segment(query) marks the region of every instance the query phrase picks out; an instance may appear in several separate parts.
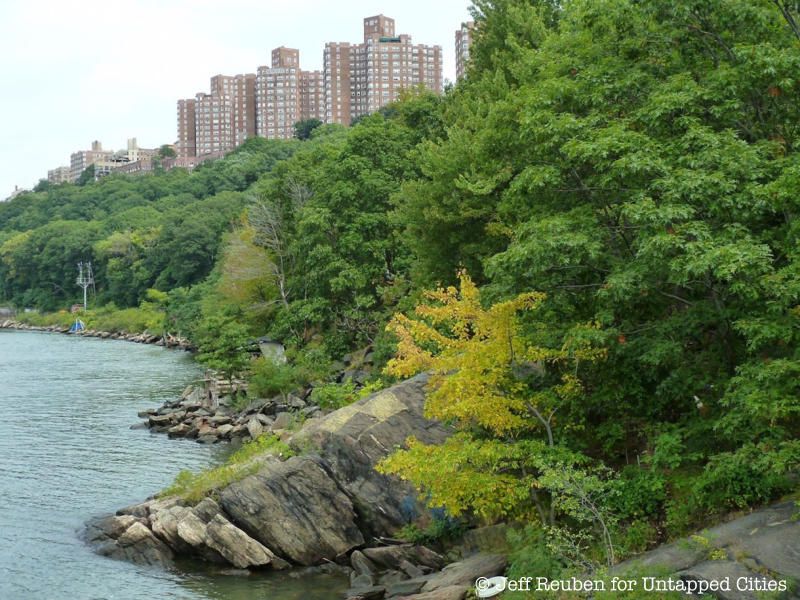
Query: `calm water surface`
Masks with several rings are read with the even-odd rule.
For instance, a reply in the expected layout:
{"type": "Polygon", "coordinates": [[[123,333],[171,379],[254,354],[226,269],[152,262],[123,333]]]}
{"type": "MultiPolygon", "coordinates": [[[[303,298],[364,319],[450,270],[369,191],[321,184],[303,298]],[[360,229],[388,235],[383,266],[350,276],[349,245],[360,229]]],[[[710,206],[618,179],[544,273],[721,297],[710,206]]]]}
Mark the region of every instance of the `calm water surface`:
{"type": "Polygon", "coordinates": [[[346,582],[330,577],[296,579],[286,575],[228,575],[199,565],[183,566],[179,572],[137,566],[95,555],[78,537],[86,520],[138,501],[169,484],[180,469],[200,469],[223,459],[225,447],[200,445],[190,441],[178,441],[129,427],[138,421],[135,412],[173,398],[200,373],[187,354],[155,347],[108,340],[82,339],[69,336],[0,330],[0,593],[0,600],[31,600],[61,598],[73,600],[120,599],[318,600],[340,598],[346,582]]]}

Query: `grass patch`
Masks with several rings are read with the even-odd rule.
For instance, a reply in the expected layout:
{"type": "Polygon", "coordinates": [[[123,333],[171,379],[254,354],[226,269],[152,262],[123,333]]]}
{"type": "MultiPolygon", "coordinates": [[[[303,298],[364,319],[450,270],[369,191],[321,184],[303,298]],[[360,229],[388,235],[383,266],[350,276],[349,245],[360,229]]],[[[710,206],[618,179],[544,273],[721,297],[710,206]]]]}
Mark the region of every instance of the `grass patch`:
{"type": "Polygon", "coordinates": [[[164,331],[164,312],[150,302],[143,302],[140,307],[120,309],[111,304],[74,315],[64,310],[52,313],[23,313],[16,316],[17,321],[33,326],[48,327],[52,326],[69,327],[75,322],[76,317],[83,321],[87,329],[99,331],[122,333],[141,333],[147,331],[154,334],[164,331]]]}
{"type": "Polygon", "coordinates": [[[75,316],[66,311],[60,311],[53,313],[40,313],[36,312],[22,313],[18,313],[14,320],[18,322],[33,326],[44,327],[56,326],[67,327],[71,326],[75,320],[75,316]]]}
{"type": "Polygon", "coordinates": [[[247,442],[238,450],[231,455],[224,464],[218,467],[196,473],[186,470],[181,471],[176,477],[172,485],[160,493],[159,497],[177,496],[191,504],[196,504],[211,493],[258,471],[262,463],[261,459],[270,456],[277,456],[285,459],[294,455],[293,451],[288,445],[272,434],[265,434],[254,440],[247,442]]]}

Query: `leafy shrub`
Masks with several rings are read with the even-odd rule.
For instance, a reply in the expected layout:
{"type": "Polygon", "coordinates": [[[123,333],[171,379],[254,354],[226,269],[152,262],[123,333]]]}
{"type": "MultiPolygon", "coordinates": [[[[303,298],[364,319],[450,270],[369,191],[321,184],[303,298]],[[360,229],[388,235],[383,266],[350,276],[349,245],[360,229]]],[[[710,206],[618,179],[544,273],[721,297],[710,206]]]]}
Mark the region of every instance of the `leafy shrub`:
{"type": "Polygon", "coordinates": [[[680,497],[670,498],[665,507],[666,516],[665,523],[665,527],[667,534],[671,537],[677,537],[685,533],[691,529],[694,523],[694,507],[686,498],[680,497]]]}
{"type": "Polygon", "coordinates": [[[69,327],[75,320],[75,316],[63,310],[56,313],[43,313],[35,312],[21,313],[16,316],[17,321],[34,326],[54,326],[69,327]]]}
{"type": "Polygon", "coordinates": [[[793,485],[789,475],[800,467],[800,443],[795,441],[783,444],[777,448],[772,448],[765,444],[759,445],[749,444],[734,452],[723,453],[712,457],[702,473],[693,484],[692,500],[698,508],[707,512],[716,513],[730,509],[739,509],[769,501],[791,490],[793,485]]]}
{"type": "Polygon", "coordinates": [[[260,357],[252,362],[249,377],[249,395],[256,397],[270,397],[288,393],[297,387],[296,374],[294,368],[287,364],[278,364],[268,358],[260,357]]]}
{"type": "Polygon", "coordinates": [[[84,320],[88,328],[104,331],[117,332],[138,333],[147,331],[154,334],[161,334],[164,330],[164,313],[153,304],[149,302],[142,302],[140,306],[135,308],[117,309],[112,303],[96,310],[87,312],[84,320]]]}
{"type": "Polygon", "coordinates": [[[305,386],[313,382],[325,379],[329,374],[331,370],[331,359],[323,348],[319,346],[307,346],[300,351],[288,352],[287,355],[294,369],[296,385],[299,387],[305,386]]]}
{"type": "Polygon", "coordinates": [[[622,470],[620,477],[612,483],[618,492],[610,496],[611,510],[618,518],[624,520],[654,517],[661,513],[667,496],[666,482],[663,476],[657,471],[640,468],[636,466],[629,466],[622,470]]]}
{"type": "Polygon", "coordinates": [[[466,530],[466,526],[463,520],[457,519],[445,515],[434,519],[425,528],[421,528],[414,524],[409,524],[403,527],[397,534],[399,538],[415,544],[426,545],[436,545],[445,542],[456,540],[462,536],[466,530]]]}
{"type": "Polygon", "coordinates": [[[684,445],[683,440],[679,433],[675,432],[663,433],[657,437],[654,444],[654,448],[650,463],[654,468],[661,468],[674,469],[679,467],[684,458],[684,445]]]}
{"type": "Polygon", "coordinates": [[[565,566],[549,547],[547,535],[539,526],[529,525],[521,530],[509,530],[508,539],[512,549],[509,559],[510,566],[506,574],[513,579],[532,575],[556,579],[563,573],[565,566]]]}
{"type": "Polygon", "coordinates": [[[615,535],[619,559],[646,551],[658,537],[658,529],[651,523],[644,520],[635,520],[618,529],[615,535]]]}
{"type": "Polygon", "coordinates": [[[335,410],[351,404],[359,399],[354,383],[350,381],[340,384],[331,383],[314,389],[311,396],[311,401],[324,409],[331,409],[335,410]]]}

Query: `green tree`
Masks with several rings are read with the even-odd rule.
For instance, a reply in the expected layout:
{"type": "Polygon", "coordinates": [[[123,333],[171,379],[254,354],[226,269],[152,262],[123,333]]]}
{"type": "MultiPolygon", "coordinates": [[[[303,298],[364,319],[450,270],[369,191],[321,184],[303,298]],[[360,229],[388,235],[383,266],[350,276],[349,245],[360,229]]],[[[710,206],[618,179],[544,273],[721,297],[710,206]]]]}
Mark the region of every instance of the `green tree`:
{"type": "Polygon", "coordinates": [[[96,172],[96,168],[94,164],[91,164],[85,169],[81,173],[76,183],[79,186],[84,186],[91,182],[95,180],[96,172]]]}
{"type": "MultiPolygon", "coordinates": [[[[198,333],[198,338],[202,351],[197,355],[198,360],[211,369],[221,372],[233,387],[233,382],[236,377],[242,375],[250,364],[250,358],[247,348],[250,337],[247,327],[230,317],[219,315],[214,315],[206,319],[198,333]]],[[[239,392],[234,390],[234,396],[239,392]]]]}
{"type": "Polygon", "coordinates": [[[322,125],[322,121],[318,119],[312,118],[299,121],[294,124],[294,136],[299,140],[307,140],[311,138],[313,131],[322,125]]]}
{"type": "Polygon", "coordinates": [[[165,143],[164,145],[160,146],[157,153],[157,156],[162,159],[167,158],[176,158],[176,153],[174,147],[165,143]]]}
{"type": "Polygon", "coordinates": [[[397,314],[388,326],[399,339],[397,356],[388,363],[387,373],[403,378],[425,370],[431,373],[424,414],[453,424],[459,432],[439,446],[425,445],[411,438],[408,449],[396,452],[379,465],[383,472],[397,474],[418,486],[432,505],[446,508],[454,517],[468,511],[486,519],[509,518],[540,519],[542,526],[555,526],[557,509],[575,518],[579,512],[588,520],[597,519],[603,523],[605,541],[611,539],[597,503],[581,501],[581,510],[573,504],[580,491],[601,487],[600,480],[574,468],[588,460],[569,450],[558,434],[570,428],[569,416],[584,394],[581,376],[588,365],[604,358],[605,350],[594,345],[597,333],[593,326],[578,327],[557,347],[541,346],[523,336],[521,314],[537,310],[545,298],[539,293],[526,293],[486,309],[481,305],[480,292],[466,274],[460,274],[460,289],[448,288],[425,293],[427,302],[417,306],[415,319],[397,314]],[[554,475],[567,469],[574,474],[572,484],[554,475]],[[596,512],[592,518],[582,511],[596,512]]]}

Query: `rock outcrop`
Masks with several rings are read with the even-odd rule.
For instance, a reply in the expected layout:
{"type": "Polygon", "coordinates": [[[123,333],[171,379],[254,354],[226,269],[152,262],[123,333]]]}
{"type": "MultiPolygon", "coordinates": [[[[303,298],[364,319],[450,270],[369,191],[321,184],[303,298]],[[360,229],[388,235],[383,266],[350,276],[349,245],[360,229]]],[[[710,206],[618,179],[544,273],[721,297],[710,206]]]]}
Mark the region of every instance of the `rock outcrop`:
{"type": "Polygon", "coordinates": [[[355,522],[357,518],[351,498],[344,493],[322,459],[315,457],[294,457],[284,462],[276,462],[259,473],[232,484],[221,492],[220,504],[229,516],[260,541],[295,564],[314,565],[325,559],[332,560],[365,543],[365,538],[355,522]]]}
{"type": "Polygon", "coordinates": [[[442,567],[443,559],[425,547],[404,545],[367,549],[362,553],[356,551],[351,556],[352,575],[351,580],[352,587],[347,593],[347,597],[354,600],[370,598],[376,600],[390,599],[441,600],[465,598],[470,590],[474,590],[475,580],[481,577],[491,577],[503,574],[508,564],[504,556],[488,553],[477,553],[457,562],[449,564],[441,571],[434,570],[442,567]],[[380,568],[388,569],[381,573],[380,568]]]}
{"type": "MultiPolygon", "coordinates": [[[[800,522],[797,518],[798,508],[796,502],[784,502],[746,515],[708,529],[689,539],[662,546],[614,567],[616,573],[645,573],[668,574],[675,578],[686,580],[720,581],[728,577],[733,583],[740,578],[752,580],[754,588],[777,580],[800,581],[800,522]]],[[[715,592],[715,597],[725,600],[755,600],[761,596],[757,590],[738,590],[734,584],[730,592],[715,592]]],[[[779,597],[799,597],[792,595],[779,597]]]]}
{"type": "Polygon", "coordinates": [[[450,432],[443,426],[423,418],[426,376],[417,376],[321,418],[313,419],[288,441],[298,455],[285,460],[264,460],[257,472],[231,484],[193,507],[175,498],[154,499],[122,510],[116,515],[93,521],[87,531],[87,539],[104,555],[150,564],[167,564],[176,556],[189,556],[242,568],[283,568],[289,564],[310,565],[345,559],[350,551],[368,545],[376,536],[389,534],[422,510],[412,489],[401,481],[378,474],[373,466],[412,434],[425,443],[441,443],[450,432]]]}

